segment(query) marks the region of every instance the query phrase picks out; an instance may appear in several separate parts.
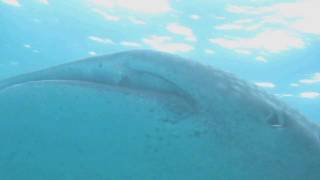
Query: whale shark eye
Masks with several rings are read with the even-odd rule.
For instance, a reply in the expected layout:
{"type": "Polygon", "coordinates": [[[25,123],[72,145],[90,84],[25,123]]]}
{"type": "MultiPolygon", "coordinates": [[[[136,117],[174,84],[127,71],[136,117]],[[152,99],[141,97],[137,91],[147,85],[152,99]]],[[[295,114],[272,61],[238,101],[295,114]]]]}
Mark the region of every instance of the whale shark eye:
{"type": "Polygon", "coordinates": [[[274,112],[270,112],[272,113],[267,117],[267,123],[273,127],[276,128],[283,128],[285,124],[283,117],[274,112]]]}

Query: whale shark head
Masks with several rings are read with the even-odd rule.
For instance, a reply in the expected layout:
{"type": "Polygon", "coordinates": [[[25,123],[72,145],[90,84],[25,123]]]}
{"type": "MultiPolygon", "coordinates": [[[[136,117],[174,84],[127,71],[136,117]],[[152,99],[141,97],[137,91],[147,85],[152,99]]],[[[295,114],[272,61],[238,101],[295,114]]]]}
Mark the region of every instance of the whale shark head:
{"type": "MultiPolygon", "coordinates": [[[[44,165],[43,174],[48,177],[61,171],[59,164],[64,163],[69,171],[69,177],[80,177],[78,172],[85,163],[91,178],[95,175],[109,179],[122,179],[130,177],[137,179],[253,179],[261,178],[270,179],[317,179],[320,175],[320,129],[318,125],[308,120],[302,115],[271,95],[228,73],[171,54],[142,50],[137,50],[90,58],[11,78],[0,82],[0,112],[3,118],[2,125],[18,133],[7,142],[7,149],[0,153],[1,162],[12,163],[13,159],[22,164],[17,169],[22,172],[26,165],[37,166],[44,165]],[[27,152],[35,152],[45,144],[52,149],[33,158],[38,164],[26,160],[27,152]],[[19,151],[14,143],[26,141],[29,148],[22,148],[22,155],[9,159],[8,154],[19,151]],[[69,143],[62,148],[64,153],[60,155],[58,146],[67,139],[69,143]],[[55,135],[62,139],[55,139],[51,145],[45,143],[55,135]],[[28,123],[22,128],[21,123],[30,115],[28,123]],[[50,134],[41,130],[48,128],[46,123],[50,124],[50,134]],[[86,127],[99,133],[88,133],[86,127]],[[50,153],[58,156],[54,159],[48,157],[50,153]],[[33,132],[25,137],[22,132],[33,132]],[[115,171],[111,173],[107,169],[113,167],[115,171]],[[30,107],[28,111],[20,109],[30,107]],[[104,131],[101,127],[109,129],[104,131]],[[36,139],[39,144],[35,145],[36,139]]],[[[21,177],[7,167],[3,177],[21,177]]],[[[35,167],[27,177],[31,178],[40,177],[35,167]]]]}

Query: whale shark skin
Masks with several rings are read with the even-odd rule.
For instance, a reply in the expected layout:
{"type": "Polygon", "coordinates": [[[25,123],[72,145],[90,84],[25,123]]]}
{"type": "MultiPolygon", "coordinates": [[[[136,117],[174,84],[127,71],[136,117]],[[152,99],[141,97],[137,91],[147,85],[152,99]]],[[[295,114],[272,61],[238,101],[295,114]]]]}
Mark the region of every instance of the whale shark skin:
{"type": "Polygon", "coordinates": [[[173,179],[298,179],[316,180],[320,178],[320,129],[318,124],[312,122],[271,95],[225,72],[170,54],[144,50],[136,50],[85,59],[10,78],[0,82],[0,107],[1,119],[0,123],[2,148],[0,152],[0,179],[173,179]]]}

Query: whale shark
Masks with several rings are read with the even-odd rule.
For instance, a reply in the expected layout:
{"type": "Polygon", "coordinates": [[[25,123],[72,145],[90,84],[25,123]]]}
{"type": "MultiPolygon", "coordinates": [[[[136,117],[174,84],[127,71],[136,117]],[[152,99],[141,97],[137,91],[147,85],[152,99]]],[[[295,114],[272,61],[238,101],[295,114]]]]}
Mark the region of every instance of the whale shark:
{"type": "Polygon", "coordinates": [[[231,74],[189,59],[166,53],[148,50],[133,50],[88,58],[21,75],[0,81],[0,140],[1,144],[0,157],[0,179],[5,180],[28,179],[38,180],[43,179],[121,179],[158,180],[181,179],[188,180],[237,179],[250,180],[263,179],[281,180],[285,179],[296,180],[318,180],[320,176],[320,126],[315,122],[311,121],[272,95],[231,74]]]}

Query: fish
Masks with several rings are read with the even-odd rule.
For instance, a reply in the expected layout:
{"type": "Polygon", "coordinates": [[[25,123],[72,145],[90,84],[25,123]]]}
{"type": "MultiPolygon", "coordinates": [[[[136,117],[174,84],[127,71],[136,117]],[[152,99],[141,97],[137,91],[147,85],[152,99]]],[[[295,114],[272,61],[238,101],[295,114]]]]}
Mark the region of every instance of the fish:
{"type": "Polygon", "coordinates": [[[0,81],[0,140],[2,149],[0,153],[0,179],[142,179],[182,179],[186,180],[203,179],[244,179],[248,180],[265,179],[316,180],[320,178],[320,125],[306,118],[296,110],[258,87],[238,78],[231,74],[186,58],[167,53],[148,50],[131,50],[100,56],[92,57],[17,76],[0,81]]]}

